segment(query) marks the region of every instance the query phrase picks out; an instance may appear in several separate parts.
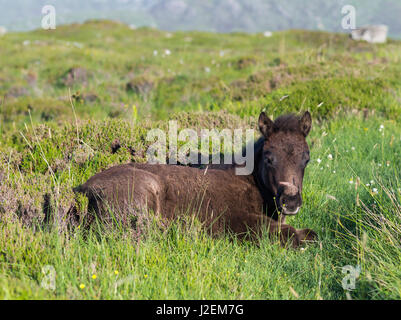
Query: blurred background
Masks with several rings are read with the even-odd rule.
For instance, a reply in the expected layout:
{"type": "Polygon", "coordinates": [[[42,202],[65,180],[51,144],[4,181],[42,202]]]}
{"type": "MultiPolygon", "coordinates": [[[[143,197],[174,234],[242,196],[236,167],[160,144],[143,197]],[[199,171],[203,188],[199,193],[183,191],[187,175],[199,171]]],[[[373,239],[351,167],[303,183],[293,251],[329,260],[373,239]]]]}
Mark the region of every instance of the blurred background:
{"type": "Polygon", "coordinates": [[[139,118],[165,119],[179,112],[225,111],[243,118],[257,115],[262,108],[268,108],[272,115],[307,108],[317,117],[328,118],[343,109],[374,110],[390,115],[398,114],[400,84],[398,75],[400,50],[401,24],[401,1],[397,0],[310,0],[306,1],[290,0],[218,0],[199,1],[191,0],[91,0],[86,1],[34,0],[0,1],[0,103],[2,110],[0,117],[3,127],[21,127],[27,121],[48,122],[71,119],[71,102],[75,103],[75,111],[80,119],[139,118]],[[52,21],[48,5],[54,8],[54,28],[46,29],[52,21]],[[370,27],[358,30],[362,26],[370,27]]]}
{"type": "Polygon", "coordinates": [[[88,19],[108,19],[117,20],[137,27],[149,26],[164,30],[174,31],[179,30],[196,30],[220,32],[242,31],[247,32],[261,32],[267,30],[301,29],[335,31],[343,31],[341,27],[341,8],[345,5],[352,5],[358,8],[356,15],[358,25],[386,23],[390,29],[389,36],[401,38],[401,0],[309,0],[305,1],[293,0],[282,1],[278,0],[205,0],[201,1],[193,0],[73,0],[66,1],[62,0],[0,0],[0,24],[9,30],[18,31],[39,28],[41,24],[41,8],[45,5],[54,5],[57,9],[57,24],[63,24],[77,22],[82,22],[88,19]]]}

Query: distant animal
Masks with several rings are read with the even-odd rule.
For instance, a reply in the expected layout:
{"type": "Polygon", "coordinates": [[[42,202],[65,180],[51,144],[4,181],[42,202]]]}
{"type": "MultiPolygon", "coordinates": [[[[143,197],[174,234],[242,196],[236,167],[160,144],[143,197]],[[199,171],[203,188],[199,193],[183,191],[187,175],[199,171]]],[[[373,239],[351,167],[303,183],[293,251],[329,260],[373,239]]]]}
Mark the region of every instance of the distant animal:
{"type": "Polygon", "coordinates": [[[270,37],[274,34],[270,31],[266,31],[263,33],[264,37],[270,37]]]}
{"type": "Polygon", "coordinates": [[[239,237],[255,239],[264,229],[268,229],[268,234],[279,238],[282,245],[288,244],[293,247],[297,247],[304,242],[317,239],[317,235],[312,229],[297,229],[285,223],[285,216],[296,215],[302,204],[302,187],[304,172],[310,158],[308,145],[305,139],[311,128],[311,115],[307,111],[300,117],[293,115],[283,115],[272,121],[263,111],[259,117],[258,124],[262,137],[255,143],[254,166],[253,174],[243,176],[235,174],[236,164],[221,167],[212,165],[205,169],[177,165],[132,163],[114,166],[93,176],[86,182],[73,190],[85,194],[88,198],[88,210],[103,218],[110,209],[124,222],[129,222],[131,212],[145,212],[149,209],[167,220],[172,220],[181,215],[196,215],[205,228],[215,235],[229,230],[239,237]]]}
{"type": "Polygon", "coordinates": [[[1,26],[0,27],[0,36],[2,36],[6,34],[7,33],[7,29],[5,27],[1,26]]]}
{"type": "Polygon", "coordinates": [[[388,27],[385,25],[369,25],[351,31],[350,37],[354,40],[362,40],[366,41],[370,43],[385,43],[387,39],[388,27]]]}

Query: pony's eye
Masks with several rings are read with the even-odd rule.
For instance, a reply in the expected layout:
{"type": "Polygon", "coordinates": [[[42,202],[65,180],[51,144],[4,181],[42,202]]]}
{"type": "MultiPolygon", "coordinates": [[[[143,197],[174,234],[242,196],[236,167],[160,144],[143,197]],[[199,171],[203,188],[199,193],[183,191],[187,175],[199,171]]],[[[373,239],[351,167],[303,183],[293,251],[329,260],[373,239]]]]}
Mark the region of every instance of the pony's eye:
{"type": "Polygon", "coordinates": [[[274,160],[274,156],[269,152],[265,153],[265,162],[269,165],[273,165],[274,160]]]}
{"type": "Polygon", "coordinates": [[[305,167],[309,162],[310,160],[309,152],[305,152],[303,155],[303,163],[305,167]]]}

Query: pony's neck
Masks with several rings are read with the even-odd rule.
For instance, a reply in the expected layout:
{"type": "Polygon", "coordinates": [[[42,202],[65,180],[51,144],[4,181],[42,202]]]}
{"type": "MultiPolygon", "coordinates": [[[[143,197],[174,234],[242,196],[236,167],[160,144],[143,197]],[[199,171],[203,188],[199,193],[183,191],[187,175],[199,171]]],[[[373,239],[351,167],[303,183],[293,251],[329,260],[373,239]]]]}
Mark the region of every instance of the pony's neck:
{"type": "Polygon", "coordinates": [[[264,138],[260,138],[255,144],[255,149],[254,164],[253,177],[261,195],[264,202],[263,207],[265,213],[269,216],[275,219],[278,219],[278,215],[275,203],[274,196],[269,189],[265,184],[262,178],[263,174],[262,170],[263,162],[263,150],[264,138]]]}

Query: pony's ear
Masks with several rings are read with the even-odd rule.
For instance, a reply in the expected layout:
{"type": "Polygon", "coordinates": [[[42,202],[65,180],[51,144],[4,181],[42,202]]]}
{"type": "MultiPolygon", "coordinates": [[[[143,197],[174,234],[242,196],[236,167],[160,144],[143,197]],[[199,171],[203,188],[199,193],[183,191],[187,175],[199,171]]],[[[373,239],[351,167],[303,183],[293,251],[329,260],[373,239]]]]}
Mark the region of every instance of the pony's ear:
{"type": "Polygon", "coordinates": [[[264,113],[266,112],[262,112],[259,117],[258,124],[259,125],[259,129],[263,136],[266,138],[272,133],[274,124],[272,120],[264,113]]]}
{"type": "Polygon", "coordinates": [[[311,129],[312,122],[311,115],[307,110],[303,115],[300,120],[300,127],[301,131],[305,137],[308,135],[311,129]]]}

